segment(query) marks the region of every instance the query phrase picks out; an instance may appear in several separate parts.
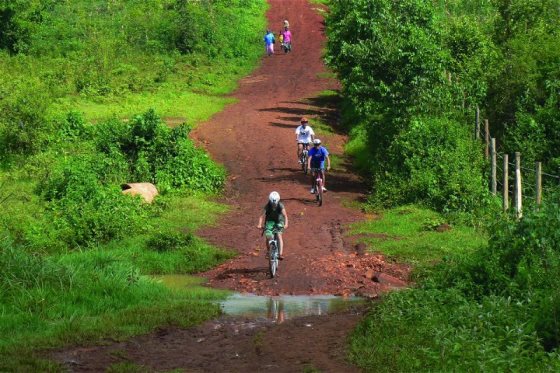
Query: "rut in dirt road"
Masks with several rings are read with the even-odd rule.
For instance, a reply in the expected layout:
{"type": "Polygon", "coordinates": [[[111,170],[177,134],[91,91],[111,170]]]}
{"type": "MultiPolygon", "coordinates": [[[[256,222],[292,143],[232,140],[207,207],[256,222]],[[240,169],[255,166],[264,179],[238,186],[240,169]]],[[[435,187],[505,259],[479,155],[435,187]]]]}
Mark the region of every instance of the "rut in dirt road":
{"type": "MultiPolygon", "coordinates": [[[[270,0],[269,23],[273,30],[280,29],[283,19],[288,19],[294,39],[292,53],[286,54],[277,50],[274,56],[264,58],[261,66],[250,76],[242,80],[234,96],[239,101],[193,131],[193,137],[206,148],[215,160],[225,165],[229,174],[226,197],[235,210],[221,220],[218,226],[205,229],[198,233],[216,245],[237,251],[241,254],[233,260],[205,274],[212,286],[264,294],[303,294],[316,293],[345,294],[356,293],[374,295],[386,288],[363,276],[369,271],[386,272],[402,279],[406,277],[406,269],[386,264],[380,256],[357,256],[352,243],[347,241],[344,231],[347,224],[364,218],[363,213],[343,206],[364,198],[364,188],[359,178],[346,170],[344,164],[336,166],[327,176],[324,207],[318,207],[309,191],[310,181],[300,170],[296,155],[295,129],[301,117],[326,120],[336,128],[336,109],[324,98],[318,97],[322,91],[338,89],[337,81],[328,77],[321,55],[325,40],[323,19],[316,8],[304,1],[270,0]],[[267,278],[267,263],[264,257],[264,242],[256,228],[257,220],[272,190],[279,192],[290,219],[290,226],[284,234],[286,260],[280,263],[279,277],[272,280],[267,278]]],[[[345,136],[336,133],[328,134],[316,131],[332,155],[342,156],[345,136]]]]}

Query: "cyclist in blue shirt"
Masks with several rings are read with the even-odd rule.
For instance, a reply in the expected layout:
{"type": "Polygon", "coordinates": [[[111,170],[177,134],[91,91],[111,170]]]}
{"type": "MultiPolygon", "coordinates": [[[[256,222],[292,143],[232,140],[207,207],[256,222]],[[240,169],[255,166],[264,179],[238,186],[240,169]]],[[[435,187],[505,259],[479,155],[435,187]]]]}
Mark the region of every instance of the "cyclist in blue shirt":
{"type": "Polygon", "coordinates": [[[321,172],[323,179],[323,191],[327,190],[324,186],[326,181],[325,180],[325,160],[327,161],[327,165],[326,169],[330,170],[331,166],[329,154],[328,150],[325,147],[321,146],[321,139],[314,139],[313,142],[314,147],[308,151],[308,168],[312,171],[311,174],[311,188],[310,193],[314,194],[315,190],[314,186],[315,184],[315,180],[317,176],[317,172],[321,172]]]}
{"type": "Polygon", "coordinates": [[[265,43],[266,51],[268,56],[270,56],[274,54],[274,48],[275,38],[273,33],[269,30],[267,30],[265,35],[263,39],[265,43]]]}

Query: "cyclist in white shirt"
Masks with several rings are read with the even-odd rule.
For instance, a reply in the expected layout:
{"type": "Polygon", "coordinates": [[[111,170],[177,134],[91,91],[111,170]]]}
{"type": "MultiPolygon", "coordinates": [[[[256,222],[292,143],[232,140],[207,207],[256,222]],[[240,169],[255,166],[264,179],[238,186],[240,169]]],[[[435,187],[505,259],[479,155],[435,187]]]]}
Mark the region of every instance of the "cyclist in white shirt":
{"type": "Polygon", "coordinates": [[[297,152],[298,162],[301,163],[301,157],[304,145],[309,145],[314,139],[315,134],[312,128],[308,124],[308,120],[304,116],[301,120],[301,125],[298,126],[295,132],[296,136],[297,144],[297,152]]]}

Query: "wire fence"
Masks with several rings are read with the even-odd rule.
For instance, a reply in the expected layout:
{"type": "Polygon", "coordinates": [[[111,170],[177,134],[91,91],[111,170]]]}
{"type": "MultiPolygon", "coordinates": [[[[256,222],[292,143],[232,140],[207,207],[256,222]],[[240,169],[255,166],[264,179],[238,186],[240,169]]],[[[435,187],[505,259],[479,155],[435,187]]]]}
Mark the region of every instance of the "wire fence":
{"type": "Polygon", "coordinates": [[[560,186],[560,175],[557,175],[542,171],[542,162],[535,162],[535,168],[528,167],[521,162],[522,157],[522,153],[518,152],[512,154],[508,154],[501,144],[496,144],[496,139],[490,136],[490,125],[487,119],[481,120],[478,107],[476,111],[474,135],[475,140],[482,141],[485,145],[484,150],[485,156],[490,165],[489,188],[492,193],[497,195],[499,191],[502,194],[504,211],[508,210],[510,203],[510,196],[514,203],[513,206],[518,217],[522,217],[522,212],[523,200],[528,200],[532,204],[537,207],[542,203],[543,195],[549,195],[560,186]]]}

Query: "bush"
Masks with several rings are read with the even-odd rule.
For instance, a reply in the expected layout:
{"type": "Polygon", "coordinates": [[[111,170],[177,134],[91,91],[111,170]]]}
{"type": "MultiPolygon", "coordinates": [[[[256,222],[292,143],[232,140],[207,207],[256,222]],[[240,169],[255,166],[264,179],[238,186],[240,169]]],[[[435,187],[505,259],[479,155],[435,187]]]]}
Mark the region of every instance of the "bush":
{"type": "Polygon", "coordinates": [[[413,119],[409,125],[397,135],[387,151],[385,163],[380,163],[375,166],[376,171],[373,198],[377,203],[390,204],[421,202],[439,211],[471,211],[478,207],[484,198],[486,188],[482,179],[483,163],[481,150],[471,138],[471,134],[466,127],[450,119],[425,117],[413,119]]]}
{"type": "Polygon", "coordinates": [[[38,188],[43,198],[50,202],[48,210],[59,239],[71,247],[88,245],[105,242],[135,232],[138,227],[144,225],[142,220],[146,213],[139,198],[133,198],[123,195],[118,185],[105,184],[107,166],[102,157],[83,156],[71,158],[56,165],[52,171],[44,177],[38,188]]]}
{"type": "Polygon", "coordinates": [[[144,114],[134,117],[130,125],[113,120],[99,126],[97,130],[97,144],[98,150],[108,155],[119,153],[125,157],[129,165],[130,181],[155,183],[160,191],[188,187],[189,189],[207,192],[216,192],[222,188],[225,177],[224,169],[216,165],[203,151],[196,148],[188,136],[190,130],[188,126],[183,125],[170,129],[163,123],[152,109],[144,114]]]}
{"type": "Polygon", "coordinates": [[[194,238],[192,234],[184,234],[177,232],[161,232],[157,233],[147,241],[147,247],[152,250],[159,252],[173,251],[188,247],[192,244],[194,238]]]}
{"type": "Polygon", "coordinates": [[[8,81],[0,78],[0,156],[5,157],[11,154],[32,154],[42,148],[45,139],[51,130],[46,118],[46,110],[52,98],[48,95],[49,90],[37,79],[32,79],[8,81]]]}

